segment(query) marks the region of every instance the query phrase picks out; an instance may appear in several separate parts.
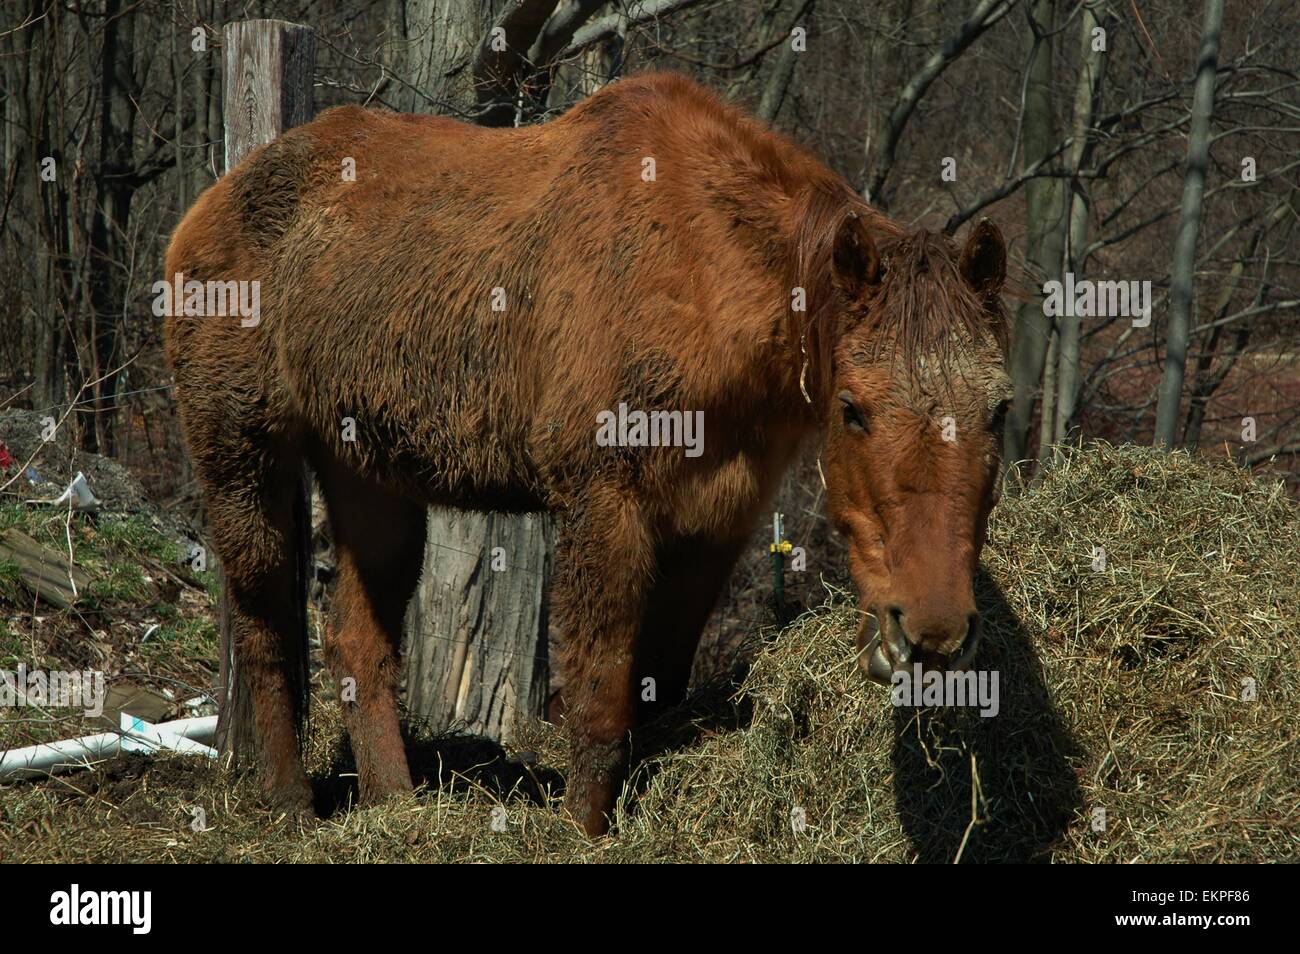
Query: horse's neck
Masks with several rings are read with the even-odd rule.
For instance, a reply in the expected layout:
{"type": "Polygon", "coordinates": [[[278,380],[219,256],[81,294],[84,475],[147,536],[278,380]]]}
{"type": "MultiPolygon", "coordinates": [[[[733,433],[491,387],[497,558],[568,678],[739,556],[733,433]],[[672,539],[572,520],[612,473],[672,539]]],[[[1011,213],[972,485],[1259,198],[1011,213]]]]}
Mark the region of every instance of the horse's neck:
{"type": "MultiPolygon", "coordinates": [[[[755,426],[761,431],[784,430],[807,436],[820,429],[824,417],[819,407],[816,380],[812,363],[813,357],[802,349],[798,341],[792,345],[786,344],[774,354],[770,347],[753,346],[734,370],[735,380],[730,386],[749,395],[748,414],[755,426]]],[[[756,334],[752,340],[760,340],[756,334]]]]}

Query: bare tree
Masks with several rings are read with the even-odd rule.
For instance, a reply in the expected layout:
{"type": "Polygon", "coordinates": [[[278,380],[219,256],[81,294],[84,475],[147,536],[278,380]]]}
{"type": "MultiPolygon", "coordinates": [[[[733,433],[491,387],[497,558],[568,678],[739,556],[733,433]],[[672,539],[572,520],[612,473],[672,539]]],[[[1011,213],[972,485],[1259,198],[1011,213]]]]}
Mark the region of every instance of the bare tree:
{"type": "MultiPolygon", "coordinates": [[[[1047,405],[1053,392],[1043,382],[1044,368],[1051,368],[1049,354],[1056,331],[1053,324],[1045,315],[1041,300],[1035,298],[1022,304],[1015,317],[1011,371],[1015,395],[1006,423],[1004,455],[1008,461],[1021,461],[1026,455],[1035,399],[1041,391],[1044,401],[1043,415],[1052,420],[1047,405]]],[[[1032,0],[1026,7],[1028,22],[1028,66],[1023,85],[1021,133],[1025,165],[1036,164],[1057,153],[1057,122],[1053,102],[1055,0],[1032,0]]],[[[1026,260],[1030,280],[1039,285],[1059,278],[1064,242],[1064,198],[1060,180],[1050,177],[1031,178],[1026,186],[1026,260]]]]}
{"type": "Polygon", "coordinates": [[[1213,110],[1223,12],[1223,0],[1206,0],[1200,52],[1198,59],[1192,121],[1188,137],[1188,156],[1182,204],[1174,252],[1170,307],[1164,371],[1161,381],[1154,439],[1157,446],[1175,446],[1190,332],[1196,245],[1200,226],[1210,139],[1210,123],[1213,110]]]}
{"type": "MultiPolygon", "coordinates": [[[[1081,274],[1083,263],[1081,253],[1087,242],[1091,204],[1091,185],[1080,174],[1092,154],[1092,125],[1106,63],[1105,29],[1099,12],[1105,2],[1085,6],[1080,17],[1080,52],[1074,102],[1073,126],[1065,158],[1070,194],[1062,272],[1081,274]]],[[[1051,441],[1066,441],[1075,425],[1080,373],[1080,317],[1076,314],[1061,317],[1058,355],[1059,361],[1056,383],[1055,419],[1051,441]]]]}

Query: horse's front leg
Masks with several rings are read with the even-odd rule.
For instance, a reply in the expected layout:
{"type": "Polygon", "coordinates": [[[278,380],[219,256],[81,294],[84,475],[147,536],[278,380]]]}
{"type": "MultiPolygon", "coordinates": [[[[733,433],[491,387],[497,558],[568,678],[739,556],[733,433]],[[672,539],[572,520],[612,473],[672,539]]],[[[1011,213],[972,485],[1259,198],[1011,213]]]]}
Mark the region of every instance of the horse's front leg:
{"type": "Polygon", "coordinates": [[[591,837],[606,833],[613,807],[626,776],[630,733],[635,716],[636,696],[632,680],[635,643],[650,586],[653,562],[650,535],[639,507],[619,490],[610,488],[588,493],[586,504],[572,512],[562,527],[557,547],[553,599],[556,622],[565,636],[561,651],[565,680],[566,723],[571,743],[571,763],[566,786],[566,808],[591,837]]]}

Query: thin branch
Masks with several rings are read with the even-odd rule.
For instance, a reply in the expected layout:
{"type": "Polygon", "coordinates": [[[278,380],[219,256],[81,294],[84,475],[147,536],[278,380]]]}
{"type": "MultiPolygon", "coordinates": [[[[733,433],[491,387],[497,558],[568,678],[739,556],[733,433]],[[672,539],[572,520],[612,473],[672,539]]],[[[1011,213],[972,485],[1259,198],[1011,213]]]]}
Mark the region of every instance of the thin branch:
{"type": "Polygon", "coordinates": [[[880,195],[893,164],[895,153],[903,132],[921,99],[932,84],[957,58],[987,30],[1001,20],[1014,6],[1013,0],[980,0],[973,12],[911,78],[900,93],[889,115],[872,179],[864,192],[864,198],[871,202],[880,195]]]}

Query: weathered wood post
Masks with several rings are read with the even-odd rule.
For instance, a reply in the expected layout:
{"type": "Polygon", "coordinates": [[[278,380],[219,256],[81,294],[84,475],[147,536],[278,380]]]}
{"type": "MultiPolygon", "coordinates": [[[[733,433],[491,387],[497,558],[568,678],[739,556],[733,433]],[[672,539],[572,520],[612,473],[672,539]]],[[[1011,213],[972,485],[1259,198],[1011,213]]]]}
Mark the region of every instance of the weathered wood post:
{"type": "MultiPolygon", "coordinates": [[[[254,149],[271,141],[287,129],[311,120],[314,112],[314,33],[307,27],[282,21],[265,19],[231,22],[223,28],[224,65],[222,95],[225,171],[229,171],[254,149]]],[[[220,619],[220,672],[218,695],[220,706],[216,743],[220,751],[239,763],[253,760],[258,746],[248,688],[235,663],[223,580],[220,619]]]]}
{"type": "Polygon", "coordinates": [[[423,576],[406,617],[406,705],[411,715],[437,729],[452,727],[498,740],[509,740],[518,718],[540,716],[548,688],[547,646],[550,521],[544,516],[435,511],[429,517],[423,576]]]}

